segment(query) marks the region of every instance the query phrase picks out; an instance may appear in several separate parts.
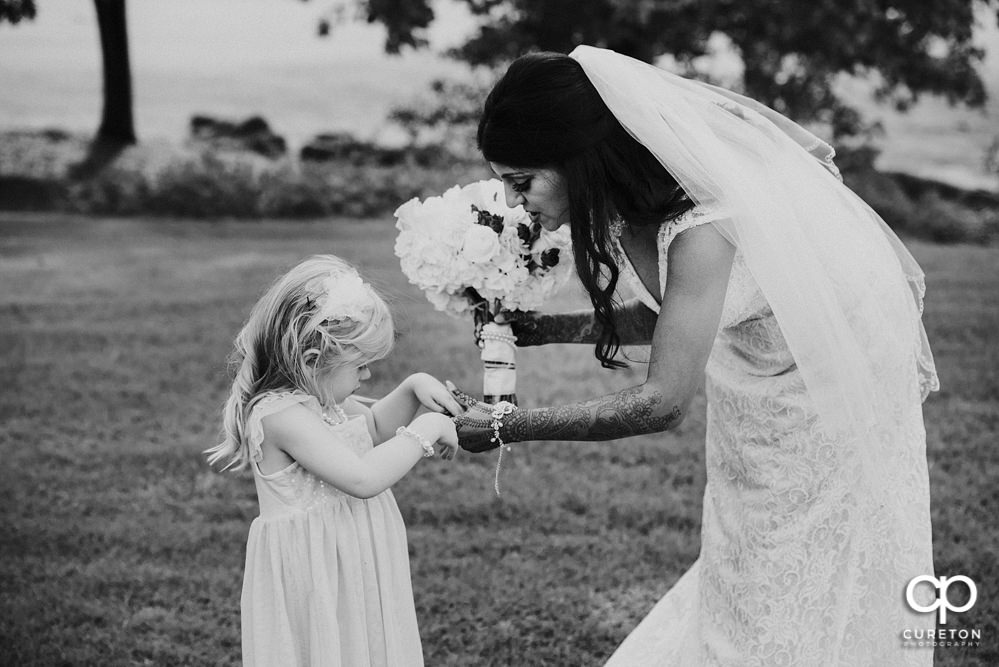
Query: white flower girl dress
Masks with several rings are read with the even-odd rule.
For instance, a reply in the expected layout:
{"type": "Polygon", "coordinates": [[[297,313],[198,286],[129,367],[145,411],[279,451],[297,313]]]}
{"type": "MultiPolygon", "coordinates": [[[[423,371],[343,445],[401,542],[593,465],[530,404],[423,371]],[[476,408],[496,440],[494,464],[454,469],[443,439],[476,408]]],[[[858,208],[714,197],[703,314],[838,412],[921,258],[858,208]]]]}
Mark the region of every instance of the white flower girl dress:
{"type": "MultiPolygon", "coordinates": [[[[241,603],[243,664],[247,667],[304,666],[355,667],[370,666],[423,666],[423,660],[412,592],[405,527],[391,489],[368,499],[355,498],[328,484],[295,463],[273,474],[262,474],[258,466],[263,438],[262,418],[299,403],[322,415],[317,398],[300,392],[269,393],[255,404],[247,421],[260,514],[254,519],[249,532],[241,603]]],[[[363,416],[356,415],[328,426],[332,436],[340,438],[361,455],[374,445],[363,416]]]]}

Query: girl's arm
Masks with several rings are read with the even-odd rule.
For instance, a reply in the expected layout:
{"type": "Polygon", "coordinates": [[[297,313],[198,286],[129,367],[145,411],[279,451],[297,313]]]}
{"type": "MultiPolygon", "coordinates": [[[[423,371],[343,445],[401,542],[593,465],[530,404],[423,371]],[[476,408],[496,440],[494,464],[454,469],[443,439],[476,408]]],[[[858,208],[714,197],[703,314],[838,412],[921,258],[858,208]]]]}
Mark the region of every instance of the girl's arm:
{"type": "MultiPolygon", "coordinates": [[[[517,346],[525,347],[557,343],[573,343],[596,344],[600,330],[592,309],[582,309],[575,311],[560,313],[515,312],[502,315],[496,321],[510,323],[517,338],[517,346]]],[[[625,302],[622,307],[616,310],[616,329],[623,345],[650,344],[657,319],[657,315],[636,298],[625,302]]]]}
{"type": "MultiPolygon", "coordinates": [[[[370,498],[389,488],[406,474],[425,454],[424,449],[416,439],[408,435],[393,436],[381,445],[360,456],[345,443],[332,435],[319,416],[302,405],[293,405],[285,410],[269,415],[262,420],[265,439],[310,472],[338,489],[358,498],[370,498]]],[[[443,414],[427,413],[413,420],[409,428],[433,443],[438,441],[446,446],[456,446],[457,441],[452,420],[443,414]]]]}
{"type": "MultiPolygon", "coordinates": [[[[683,418],[692,397],[703,378],[703,373],[719,324],[735,249],[709,224],[682,232],[669,247],[666,290],[653,337],[648,377],[644,383],[601,397],[569,405],[534,409],[517,409],[504,417],[500,434],[504,442],[532,440],[606,440],[662,431],[678,425],[683,418]]],[[[463,448],[478,451],[492,448],[491,406],[466,400],[470,408],[458,421],[460,442],[463,448]]]]}
{"type": "Polygon", "coordinates": [[[437,413],[446,412],[456,416],[463,411],[463,407],[457,402],[444,385],[435,378],[425,373],[417,373],[408,377],[387,395],[370,407],[373,429],[372,437],[376,443],[380,443],[394,436],[397,428],[410,422],[421,407],[437,413]]]}

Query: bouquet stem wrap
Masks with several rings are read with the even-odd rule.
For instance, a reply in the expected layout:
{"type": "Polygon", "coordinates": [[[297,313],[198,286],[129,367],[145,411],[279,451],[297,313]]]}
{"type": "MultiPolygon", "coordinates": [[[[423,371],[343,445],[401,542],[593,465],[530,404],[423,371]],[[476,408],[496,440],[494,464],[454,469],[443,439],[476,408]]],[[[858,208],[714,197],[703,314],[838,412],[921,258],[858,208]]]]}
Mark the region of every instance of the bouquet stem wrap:
{"type": "Polygon", "coordinates": [[[484,370],[483,377],[483,401],[494,404],[504,400],[516,405],[516,365],[515,350],[516,338],[510,325],[489,322],[483,325],[481,336],[482,343],[481,356],[484,370]]]}

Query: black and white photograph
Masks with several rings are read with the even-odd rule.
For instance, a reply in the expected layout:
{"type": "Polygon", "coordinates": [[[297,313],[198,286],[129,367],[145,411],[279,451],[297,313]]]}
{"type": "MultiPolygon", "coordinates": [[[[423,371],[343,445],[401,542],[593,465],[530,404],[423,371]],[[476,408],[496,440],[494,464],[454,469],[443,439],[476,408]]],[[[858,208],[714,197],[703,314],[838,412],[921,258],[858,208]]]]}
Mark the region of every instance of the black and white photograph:
{"type": "Polygon", "coordinates": [[[0,0],[0,664],[13,666],[478,667],[964,667],[999,663],[999,0],[533,0],[0,0]]]}

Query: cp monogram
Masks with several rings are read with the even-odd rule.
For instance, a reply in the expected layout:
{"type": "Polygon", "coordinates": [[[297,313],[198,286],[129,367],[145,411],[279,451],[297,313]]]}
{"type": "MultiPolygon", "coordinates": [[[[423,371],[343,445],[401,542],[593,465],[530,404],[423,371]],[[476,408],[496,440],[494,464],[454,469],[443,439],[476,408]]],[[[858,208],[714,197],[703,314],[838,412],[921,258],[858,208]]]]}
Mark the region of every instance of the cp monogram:
{"type": "Polygon", "coordinates": [[[915,612],[928,613],[939,609],[938,615],[940,624],[946,624],[948,610],[957,613],[967,612],[977,602],[977,588],[975,584],[969,577],[962,575],[951,577],[942,576],[938,579],[929,575],[921,575],[912,579],[906,587],[906,601],[915,612]],[[916,586],[923,582],[931,583],[939,592],[939,596],[931,605],[925,606],[919,605],[913,597],[913,592],[916,586]],[[970,596],[966,604],[960,607],[953,606],[948,599],[948,587],[955,582],[962,582],[968,587],[970,596]]]}

